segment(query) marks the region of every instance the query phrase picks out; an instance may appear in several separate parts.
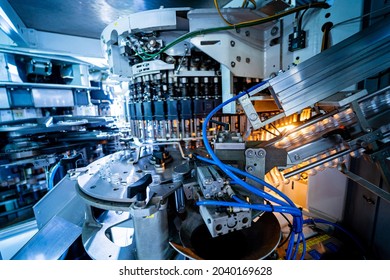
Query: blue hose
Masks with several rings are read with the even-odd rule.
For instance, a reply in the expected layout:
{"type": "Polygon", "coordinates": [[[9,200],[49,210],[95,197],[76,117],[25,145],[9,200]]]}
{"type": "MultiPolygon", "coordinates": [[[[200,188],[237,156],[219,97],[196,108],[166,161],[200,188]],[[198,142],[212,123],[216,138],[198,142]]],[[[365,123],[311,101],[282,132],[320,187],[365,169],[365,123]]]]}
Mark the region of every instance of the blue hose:
{"type": "MultiPolygon", "coordinates": [[[[232,171],[232,167],[225,165],[214,153],[208,141],[207,134],[207,126],[214,114],[228,104],[238,99],[264,85],[267,81],[264,81],[252,87],[248,91],[244,91],[230,99],[222,103],[215,108],[208,114],[203,123],[202,128],[203,135],[202,136],[205,148],[213,160],[213,164],[217,165],[220,169],[234,181],[241,186],[253,193],[260,196],[265,197],[269,200],[284,206],[258,205],[253,205],[246,203],[228,202],[227,204],[223,205],[224,203],[217,201],[202,201],[198,202],[198,205],[230,206],[234,205],[240,207],[255,209],[265,211],[272,211],[291,214],[293,217],[293,229],[294,233],[299,234],[299,238],[301,238],[303,222],[302,213],[288,197],[283,194],[281,195],[288,203],[280,200],[260,190],[241,180],[234,172],[241,174],[242,171],[232,171]]],[[[291,258],[291,254],[294,243],[295,235],[291,237],[288,248],[287,260],[291,258]]],[[[261,183],[262,184],[273,190],[278,190],[262,180],[261,183]]],[[[261,180],[253,175],[254,180],[258,182],[261,180]]],[[[302,242],[305,242],[304,236],[302,242]]],[[[276,191],[280,194],[282,192],[276,191]]]]}
{"type": "Polygon", "coordinates": [[[244,204],[247,204],[248,202],[241,199],[236,195],[233,195],[232,197],[236,202],[244,204]]]}
{"type": "MultiPolygon", "coordinates": [[[[216,113],[225,106],[230,103],[238,99],[247,94],[247,91],[244,91],[239,94],[228,100],[222,103],[215,108],[208,114],[203,123],[202,128],[203,135],[202,135],[205,148],[212,158],[217,166],[226,174],[240,185],[245,188],[252,192],[258,190],[250,185],[240,180],[241,179],[228,169],[225,164],[222,163],[214,153],[208,141],[207,134],[207,127],[209,122],[215,113],[216,113]]],[[[265,84],[267,82],[263,82],[249,89],[248,92],[252,91],[265,84]]]]}
{"type": "Polygon", "coordinates": [[[48,190],[51,190],[53,188],[54,180],[55,174],[56,176],[57,171],[60,166],[60,162],[59,162],[55,165],[54,166],[50,172],[48,180],[48,190]]]}

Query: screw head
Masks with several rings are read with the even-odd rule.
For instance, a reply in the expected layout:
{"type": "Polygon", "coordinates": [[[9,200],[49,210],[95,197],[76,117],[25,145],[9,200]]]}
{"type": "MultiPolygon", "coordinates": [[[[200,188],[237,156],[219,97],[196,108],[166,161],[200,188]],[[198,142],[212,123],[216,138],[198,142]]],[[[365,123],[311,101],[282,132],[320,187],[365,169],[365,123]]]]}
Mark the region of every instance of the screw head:
{"type": "Polygon", "coordinates": [[[258,151],[257,154],[258,157],[263,158],[265,155],[265,151],[262,149],[258,151]]]}
{"type": "Polygon", "coordinates": [[[254,151],[251,149],[249,149],[245,151],[246,156],[249,158],[253,157],[254,155],[254,151]]]}
{"type": "Polygon", "coordinates": [[[249,171],[251,174],[254,170],[252,166],[248,166],[246,169],[248,173],[249,171]]]}

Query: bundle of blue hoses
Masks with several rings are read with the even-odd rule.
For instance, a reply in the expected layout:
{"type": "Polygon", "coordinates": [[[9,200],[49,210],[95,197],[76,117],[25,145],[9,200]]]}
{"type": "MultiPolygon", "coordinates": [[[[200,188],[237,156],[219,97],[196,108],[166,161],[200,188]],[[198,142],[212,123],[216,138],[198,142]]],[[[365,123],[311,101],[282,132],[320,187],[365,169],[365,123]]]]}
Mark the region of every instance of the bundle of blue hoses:
{"type": "Polygon", "coordinates": [[[301,242],[302,244],[302,250],[301,259],[304,259],[306,248],[305,239],[302,232],[303,222],[303,218],[301,210],[283,193],[279,190],[263,180],[248,173],[223,163],[214,153],[207,138],[208,124],[212,117],[221,109],[228,104],[257,89],[267,83],[264,81],[222,103],[211,111],[209,115],[204,120],[202,128],[204,145],[211,159],[198,156],[197,158],[210,164],[216,165],[229,177],[237,184],[238,184],[254,194],[267,200],[273,204],[251,204],[233,195],[234,202],[226,202],[210,200],[200,201],[196,204],[205,206],[210,205],[214,206],[237,207],[243,207],[261,211],[272,212],[278,212],[291,215],[293,217],[292,230],[293,233],[290,238],[286,252],[286,259],[296,259],[298,254],[298,249],[301,242]],[[240,175],[250,179],[277,193],[281,198],[278,198],[249,184],[237,176],[240,175]]]}

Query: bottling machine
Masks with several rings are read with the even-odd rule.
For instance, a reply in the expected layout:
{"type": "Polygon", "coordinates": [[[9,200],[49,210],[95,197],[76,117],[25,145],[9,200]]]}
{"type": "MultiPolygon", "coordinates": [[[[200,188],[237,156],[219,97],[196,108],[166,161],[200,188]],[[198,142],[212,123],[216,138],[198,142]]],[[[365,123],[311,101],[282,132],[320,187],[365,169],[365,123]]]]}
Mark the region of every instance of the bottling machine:
{"type": "MultiPolygon", "coordinates": [[[[360,30],[343,35],[336,44],[329,37],[333,27],[328,18],[338,8],[322,1],[294,7],[287,1],[268,1],[262,8],[220,8],[216,0],[216,9],[164,8],[136,13],[118,19],[106,27],[101,34],[101,46],[109,64],[108,75],[121,83],[126,90],[122,97],[125,113],[124,125],[113,127],[99,118],[57,121],[56,125],[67,125],[60,130],[75,130],[68,140],[86,144],[102,135],[105,145],[111,143],[114,147],[83,165],[69,167],[63,179],[33,207],[39,231],[13,258],[18,259],[41,257],[48,259],[64,257],[81,248],[91,259],[230,259],[303,258],[314,258],[314,254],[305,253],[308,235],[305,224],[320,223],[333,218],[323,210],[307,209],[288,196],[285,190],[299,188],[299,184],[330,169],[357,183],[386,204],[390,199],[388,180],[390,93],[388,83],[374,89],[361,82],[386,72],[390,66],[389,46],[390,42],[389,18],[383,15],[379,20],[360,30]],[[364,159],[375,164],[382,181],[380,186],[360,176],[350,163],[364,159]],[[283,233],[283,216],[290,227],[289,235],[283,233]],[[311,22],[305,27],[301,22],[310,16],[311,22]],[[281,242],[286,250],[280,255],[281,242]]],[[[332,208],[332,189],[329,185],[319,204],[332,208]]],[[[8,131],[6,123],[3,128],[9,138],[16,133],[23,141],[24,137],[18,130],[8,131]]],[[[35,126],[28,129],[28,136],[38,133],[35,126]]],[[[349,21],[350,16],[341,15],[337,22],[349,21]]],[[[328,184],[334,184],[334,178],[327,177],[328,184]]]]}

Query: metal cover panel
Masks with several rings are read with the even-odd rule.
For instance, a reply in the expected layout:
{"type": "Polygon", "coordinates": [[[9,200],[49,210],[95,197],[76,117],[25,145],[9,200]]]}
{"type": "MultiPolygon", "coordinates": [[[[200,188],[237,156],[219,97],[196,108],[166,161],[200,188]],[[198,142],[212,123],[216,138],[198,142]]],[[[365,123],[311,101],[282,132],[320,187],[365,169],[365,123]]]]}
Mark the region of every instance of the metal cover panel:
{"type": "Polygon", "coordinates": [[[0,88],[0,109],[9,109],[10,107],[9,101],[8,99],[7,92],[6,88],[0,88]]]}
{"type": "Polygon", "coordinates": [[[7,63],[5,55],[6,54],[0,53],[0,81],[8,81],[9,79],[7,65],[7,63]]]}
{"type": "Polygon", "coordinates": [[[12,108],[17,108],[34,107],[33,99],[32,96],[31,91],[28,90],[30,89],[20,88],[13,88],[15,89],[10,89],[10,99],[12,106],[12,108]]]}
{"type": "Polygon", "coordinates": [[[72,90],[62,89],[41,89],[35,88],[37,89],[32,89],[32,93],[35,107],[39,108],[52,107],[74,107],[74,102],[72,90]]]}
{"type": "Polygon", "coordinates": [[[176,10],[167,9],[162,10],[157,10],[147,11],[139,13],[135,13],[129,16],[129,21],[130,27],[133,32],[139,29],[147,29],[149,28],[154,29],[158,28],[159,29],[166,29],[164,28],[173,29],[176,27],[176,10]],[[147,20],[144,19],[147,18],[147,20]]]}
{"type": "Polygon", "coordinates": [[[362,97],[367,95],[368,94],[367,90],[362,90],[360,91],[345,91],[339,92],[323,100],[318,103],[319,106],[336,106],[341,107],[361,98],[362,97]]]}
{"type": "Polygon", "coordinates": [[[38,231],[24,247],[11,258],[14,260],[58,260],[69,247],[81,234],[82,228],[67,221],[60,217],[54,217],[42,230],[38,231]]]}
{"type": "Polygon", "coordinates": [[[352,36],[338,44],[306,61],[300,64],[296,67],[282,74],[269,81],[272,87],[273,93],[279,102],[286,115],[292,114],[325,98],[383,70],[390,66],[390,32],[389,26],[390,22],[390,18],[386,18],[378,25],[374,25],[352,36]]]}
{"type": "Polygon", "coordinates": [[[43,228],[54,216],[60,216],[65,219],[77,225],[82,226],[84,219],[85,204],[81,198],[77,194],[75,188],[76,181],[71,180],[67,175],[51,190],[37,203],[33,207],[34,213],[37,223],[39,229],[43,228]]]}

